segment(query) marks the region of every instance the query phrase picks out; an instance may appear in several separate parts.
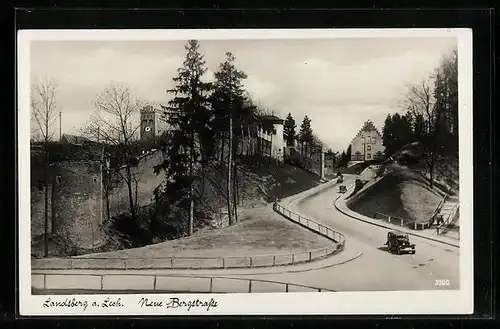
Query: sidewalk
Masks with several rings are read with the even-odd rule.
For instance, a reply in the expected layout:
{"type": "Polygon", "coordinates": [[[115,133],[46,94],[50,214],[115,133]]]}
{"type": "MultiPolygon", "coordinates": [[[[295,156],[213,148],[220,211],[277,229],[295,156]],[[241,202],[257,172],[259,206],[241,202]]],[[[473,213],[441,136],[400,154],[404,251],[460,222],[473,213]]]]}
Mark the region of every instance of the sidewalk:
{"type": "Polygon", "coordinates": [[[362,256],[362,251],[346,243],[345,249],[341,252],[335,255],[311,262],[292,265],[280,265],[272,267],[246,268],[222,269],[199,269],[195,270],[185,269],[160,269],[156,268],[134,269],[123,270],[117,269],[112,270],[100,269],[89,270],[85,269],[75,269],[69,270],[63,269],[59,270],[43,269],[32,269],[32,274],[69,274],[73,273],[95,275],[114,274],[141,275],[139,274],[152,275],[161,274],[166,276],[171,275],[182,275],[186,276],[195,275],[221,276],[232,275],[248,275],[271,274],[294,273],[311,271],[341,265],[354,260],[362,256]]]}
{"type": "Polygon", "coordinates": [[[353,191],[351,191],[354,186],[351,186],[345,194],[337,199],[334,204],[336,209],[342,213],[352,218],[374,225],[392,230],[395,230],[407,233],[407,234],[425,239],[459,248],[459,241],[450,237],[439,235],[437,235],[435,229],[430,229],[415,231],[402,226],[392,224],[371,218],[360,214],[355,212],[347,207],[346,202],[346,197],[353,191]]]}

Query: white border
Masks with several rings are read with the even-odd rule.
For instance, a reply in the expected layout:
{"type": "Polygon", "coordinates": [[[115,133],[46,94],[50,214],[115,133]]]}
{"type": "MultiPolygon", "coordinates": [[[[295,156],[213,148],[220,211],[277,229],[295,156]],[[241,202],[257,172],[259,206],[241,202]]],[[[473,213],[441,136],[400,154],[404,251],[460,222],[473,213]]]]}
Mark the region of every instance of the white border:
{"type": "MultiPolygon", "coordinates": [[[[30,40],[179,40],[196,39],[200,40],[247,39],[284,39],[373,38],[454,37],[458,39],[459,91],[459,129],[460,199],[461,233],[460,248],[460,290],[452,291],[351,292],[319,293],[227,294],[182,294],[182,299],[215,298],[219,306],[210,310],[192,309],[188,312],[184,309],[141,309],[137,303],[141,295],[109,295],[113,297],[120,297],[126,307],[112,310],[99,308],[85,311],[85,315],[177,315],[181,314],[198,315],[266,315],[327,314],[336,315],[359,314],[471,314],[473,310],[473,220],[472,113],[472,30],[464,29],[299,29],[205,30],[23,30],[18,32],[18,111],[19,217],[19,270],[19,295],[20,315],[83,315],[74,309],[48,309],[41,306],[47,296],[31,295],[30,226],[30,150],[29,142],[30,130],[30,107],[29,103],[30,81],[30,40]]],[[[74,297],[91,301],[103,300],[105,295],[79,295],[74,297]]],[[[167,299],[167,295],[150,295],[154,299],[167,299]]]]}

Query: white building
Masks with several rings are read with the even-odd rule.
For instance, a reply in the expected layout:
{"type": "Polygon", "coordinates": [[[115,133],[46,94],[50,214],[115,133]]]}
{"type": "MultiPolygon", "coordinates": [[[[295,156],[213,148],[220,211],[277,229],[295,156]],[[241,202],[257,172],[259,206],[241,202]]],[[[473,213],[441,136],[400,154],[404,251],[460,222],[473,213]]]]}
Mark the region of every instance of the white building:
{"type": "Polygon", "coordinates": [[[284,120],[274,115],[265,115],[258,118],[260,125],[257,133],[258,143],[261,147],[263,155],[268,156],[279,161],[279,162],[283,162],[285,149],[285,143],[283,131],[283,124],[284,120]]]}
{"type": "Polygon", "coordinates": [[[382,136],[378,130],[370,120],[367,120],[352,141],[350,145],[351,147],[351,164],[367,161],[374,160],[382,160],[384,157],[384,153],[385,149],[382,143],[382,136]]]}

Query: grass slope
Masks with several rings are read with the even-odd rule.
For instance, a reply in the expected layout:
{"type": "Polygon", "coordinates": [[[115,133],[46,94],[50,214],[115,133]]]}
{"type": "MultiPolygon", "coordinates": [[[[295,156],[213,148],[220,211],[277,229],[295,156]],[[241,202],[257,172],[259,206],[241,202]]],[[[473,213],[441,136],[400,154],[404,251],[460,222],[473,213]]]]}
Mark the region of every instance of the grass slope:
{"type": "Polygon", "coordinates": [[[133,249],[88,255],[90,257],[146,257],[150,258],[159,257],[210,257],[233,256],[244,256],[295,252],[328,247],[332,245],[330,241],[291,222],[274,212],[270,212],[268,207],[242,209],[240,222],[232,226],[217,230],[197,233],[190,237],[173,240],[133,249]]]}
{"type": "Polygon", "coordinates": [[[380,213],[401,218],[406,221],[424,222],[429,220],[443,196],[451,188],[452,194],[458,195],[458,160],[451,157],[437,159],[434,185],[431,189],[429,182],[429,176],[426,172],[424,160],[422,160],[423,150],[420,144],[412,143],[405,146],[384,162],[379,170],[379,174],[385,173],[385,177],[349,206],[355,211],[370,217],[376,217],[376,213],[380,213]],[[408,162],[409,158],[413,160],[408,162]]]}

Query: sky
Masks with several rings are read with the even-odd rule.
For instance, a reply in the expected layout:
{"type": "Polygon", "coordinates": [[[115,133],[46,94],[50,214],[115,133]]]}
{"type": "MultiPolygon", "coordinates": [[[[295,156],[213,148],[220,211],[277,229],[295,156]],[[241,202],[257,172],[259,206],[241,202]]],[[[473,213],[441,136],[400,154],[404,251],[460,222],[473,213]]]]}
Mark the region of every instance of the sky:
{"type": "MultiPolygon", "coordinates": [[[[310,118],[313,130],[324,143],[335,151],[344,151],[365,121],[372,120],[377,128],[381,129],[386,115],[400,111],[398,102],[404,95],[406,86],[427,77],[439,64],[442,58],[456,46],[456,38],[435,38],[372,38],[252,40],[200,40],[200,51],[204,54],[207,68],[206,79],[211,79],[228,50],[236,56],[236,66],[247,74],[244,86],[254,100],[271,109],[284,119],[289,112],[296,119],[298,129],[305,114],[310,118]]],[[[57,83],[57,110],[62,112],[62,133],[78,134],[95,110],[93,103],[97,95],[113,82],[129,87],[133,95],[144,101],[156,104],[166,103],[169,98],[165,91],[173,86],[172,80],[184,59],[186,41],[30,41],[30,78],[32,83],[48,77],[57,83]]],[[[59,130],[59,123],[55,122],[54,129],[59,130]]]]}

